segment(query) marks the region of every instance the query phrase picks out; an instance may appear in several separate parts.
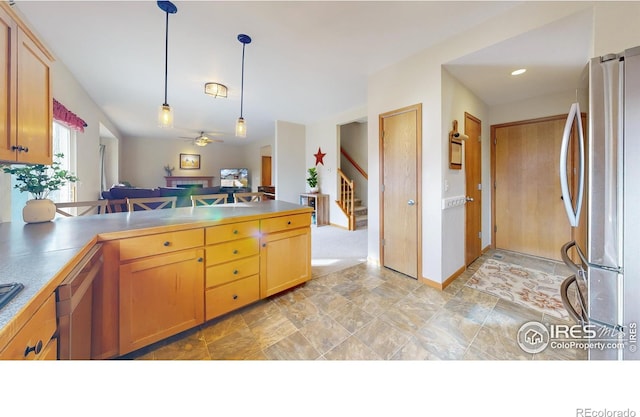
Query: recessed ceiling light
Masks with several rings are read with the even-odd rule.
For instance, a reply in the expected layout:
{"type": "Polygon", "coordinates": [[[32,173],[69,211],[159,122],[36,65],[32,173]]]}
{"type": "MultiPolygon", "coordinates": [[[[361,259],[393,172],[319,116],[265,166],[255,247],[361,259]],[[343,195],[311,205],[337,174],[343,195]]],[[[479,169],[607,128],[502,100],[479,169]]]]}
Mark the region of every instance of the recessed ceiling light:
{"type": "Polygon", "coordinates": [[[514,70],[516,71],[511,72],[511,75],[520,75],[526,72],[526,69],[522,68],[523,69],[514,70]]]}

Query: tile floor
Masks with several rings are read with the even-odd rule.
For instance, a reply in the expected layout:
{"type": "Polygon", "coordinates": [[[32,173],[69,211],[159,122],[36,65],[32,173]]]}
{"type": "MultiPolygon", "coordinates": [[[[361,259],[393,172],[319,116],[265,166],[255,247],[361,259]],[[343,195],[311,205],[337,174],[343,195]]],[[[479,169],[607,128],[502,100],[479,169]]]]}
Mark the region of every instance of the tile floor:
{"type": "Polygon", "coordinates": [[[203,325],[127,355],[121,359],[193,360],[470,360],[586,360],[586,351],[554,350],[548,348],[540,354],[527,354],[516,343],[516,332],[522,324],[531,320],[554,323],[557,319],[465,286],[466,282],[487,257],[497,256],[505,261],[560,274],[565,273],[563,264],[506,252],[490,251],[477,260],[459,277],[442,292],[393,271],[365,263],[315,278],[305,284],[209,322],[203,325]]]}

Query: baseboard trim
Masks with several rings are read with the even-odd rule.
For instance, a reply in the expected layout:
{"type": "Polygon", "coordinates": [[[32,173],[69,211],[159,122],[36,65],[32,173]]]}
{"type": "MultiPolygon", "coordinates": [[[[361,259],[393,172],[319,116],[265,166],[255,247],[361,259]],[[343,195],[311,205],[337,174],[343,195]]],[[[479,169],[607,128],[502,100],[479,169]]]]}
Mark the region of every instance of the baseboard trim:
{"type": "Polygon", "coordinates": [[[421,277],[419,281],[429,286],[440,290],[444,290],[448,286],[466,270],[466,266],[462,266],[449,277],[443,283],[439,283],[430,279],[423,277],[421,277]]]}

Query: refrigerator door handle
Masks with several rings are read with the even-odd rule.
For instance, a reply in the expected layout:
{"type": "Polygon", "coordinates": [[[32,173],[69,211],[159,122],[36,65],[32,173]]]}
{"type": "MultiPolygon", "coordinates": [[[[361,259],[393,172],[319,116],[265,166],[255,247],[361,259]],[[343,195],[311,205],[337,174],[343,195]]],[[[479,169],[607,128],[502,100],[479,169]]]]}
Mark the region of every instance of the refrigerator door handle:
{"type": "Polygon", "coordinates": [[[583,198],[584,178],[585,154],[580,108],[578,102],[572,104],[565,125],[560,153],[560,177],[562,194],[562,198],[569,220],[570,225],[577,228],[581,212],[583,198]],[[567,168],[567,161],[571,131],[574,120],[576,121],[578,129],[579,149],[579,177],[576,204],[575,211],[572,205],[572,201],[568,183],[567,168]]]}

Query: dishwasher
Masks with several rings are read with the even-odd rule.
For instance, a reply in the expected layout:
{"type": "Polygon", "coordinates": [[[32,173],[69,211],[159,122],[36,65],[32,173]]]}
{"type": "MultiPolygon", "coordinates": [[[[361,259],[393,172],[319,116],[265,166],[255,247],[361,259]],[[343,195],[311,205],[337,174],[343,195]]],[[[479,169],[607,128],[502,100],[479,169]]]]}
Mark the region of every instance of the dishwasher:
{"type": "Polygon", "coordinates": [[[97,244],[88,252],[58,287],[56,291],[56,310],[58,321],[58,359],[65,360],[86,360],[91,359],[93,288],[93,283],[102,272],[102,244],[97,244]]]}

